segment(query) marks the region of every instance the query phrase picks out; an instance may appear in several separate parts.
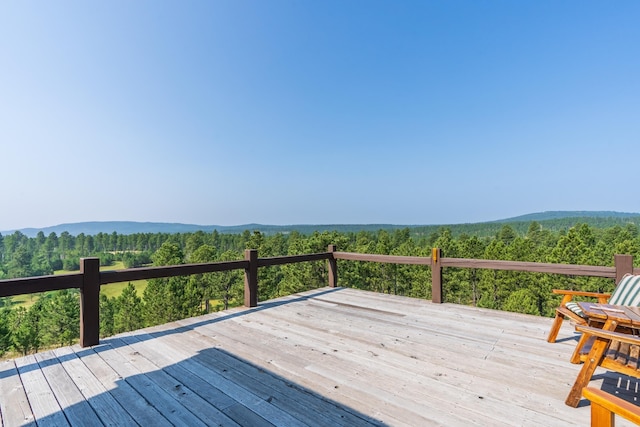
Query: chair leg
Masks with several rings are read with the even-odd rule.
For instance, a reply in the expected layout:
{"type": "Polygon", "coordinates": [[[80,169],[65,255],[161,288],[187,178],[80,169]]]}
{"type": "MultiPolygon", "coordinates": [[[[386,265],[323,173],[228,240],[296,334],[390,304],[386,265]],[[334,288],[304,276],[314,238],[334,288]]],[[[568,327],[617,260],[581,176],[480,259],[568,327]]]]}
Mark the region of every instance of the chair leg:
{"type": "MultiPolygon", "coordinates": [[[[582,334],[571,357],[570,362],[574,364],[580,364],[583,357],[590,351],[589,347],[593,345],[595,338],[587,334],[582,334]],[[587,349],[585,352],[585,345],[587,349]]],[[[593,321],[593,320],[586,323],[578,323],[582,325],[587,324],[590,326],[598,325],[595,327],[601,328],[607,331],[615,331],[616,329],[617,323],[610,320],[608,320],[603,324],[598,321],[593,321]]]]}
{"type": "Polygon", "coordinates": [[[556,310],[556,315],[548,336],[547,340],[550,344],[555,342],[560,329],[564,320],[565,316],[557,311],[556,310]]]}
{"type": "Polygon", "coordinates": [[[577,407],[581,399],[583,388],[587,386],[591,379],[596,369],[599,365],[603,357],[605,351],[608,346],[609,342],[608,340],[596,339],[587,357],[565,402],[567,406],[577,407]]]}
{"type": "Polygon", "coordinates": [[[602,406],[598,404],[591,402],[591,427],[615,427],[615,417],[614,413],[602,406]]]}
{"type": "Polygon", "coordinates": [[[571,357],[570,362],[573,364],[579,364],[581,363],[581,359],[582,351],[585,345],[589,339],[589,335],[585,334],[582,334],[571,357]]]}

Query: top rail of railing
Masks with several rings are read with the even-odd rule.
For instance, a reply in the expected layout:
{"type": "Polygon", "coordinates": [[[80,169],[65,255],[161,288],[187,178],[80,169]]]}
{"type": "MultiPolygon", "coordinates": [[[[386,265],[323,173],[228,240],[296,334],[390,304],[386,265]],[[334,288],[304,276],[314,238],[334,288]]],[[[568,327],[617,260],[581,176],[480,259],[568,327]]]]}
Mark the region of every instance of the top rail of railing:
{"type": "MultiPolygon", "coordinates": [[[[133,268],[127,269],[103,271],[99,273],[101,285],[131,281],[142,280],[226,271],[248,269],[250,264],[248,260],[231,261],[167,266],[133,268]]],[[[71,274],[54,275],[0,280],[0,297],[4,297],[75,288],[79,289],[83,287],[83,273],[69,273],[71,274]]],[[[327,260],[332,257],[330,252],[322,253],[275,257],[257,258],[258,267],[265,267],[303,262],[327,260]]]]}
{"type": "Polygon", "coordinates": [[[475,268],[498,270],[545,273],[554,274],[612,278],[616,278],[616,268],[612,267],[583,265],[561,264],[532,262],[512,261],[490,260],[455,258],[442,258],[442,267],[475,268]]]}
{"type": "MultiPolygon", "coordinates": [[[[473,268],[499,270],[529,272],[534,272],[554,274],[598,277],[609,278],[616,278],[616,267],[548,263],[512,261],[458,258],[448,258],[444,257],[440,259],[441,267],[473,268]]],[[[398,264],[411,265],[425,265],[430,267],[434,264],[431,257],[404,256],[354,253],[346,252],[334,252],[333,254],[336,259],[344,260],[398,264]]],[[[640,269],[636,269],[639,273],[640,269]]]]}

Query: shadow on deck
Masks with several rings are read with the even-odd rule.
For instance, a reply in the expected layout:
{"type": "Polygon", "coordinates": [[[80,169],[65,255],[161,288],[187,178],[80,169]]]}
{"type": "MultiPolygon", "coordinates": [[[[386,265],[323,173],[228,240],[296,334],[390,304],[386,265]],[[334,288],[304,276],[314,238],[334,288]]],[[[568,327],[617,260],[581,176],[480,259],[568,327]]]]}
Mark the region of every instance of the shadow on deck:
{"type": "MultiPolygon", "coordinates": [[[[145,425],[149,426],[178,425],[196,426],[200,425],[243,426],[347,425],[351,426],[384,425],[382,422],[324,397],[308,389],[219,349],[207,349],[186,360],[151,371],[130,375],[114,381],[112,388],[38,419],[38,425],[63,425],[68,422],[72,426],[97,425],[145,425]]],[[[107,363],[116,365],[131,363],[135,366],[140,354],[118,351],[127,348],[118,340],[95,349],[100,353],[116,351],[107,358],[107,363]]],[[[51,368],[94,356],[83,350],[82,354],[70,354],[41,361],[37,367],[46,373],[51,368]]]]}

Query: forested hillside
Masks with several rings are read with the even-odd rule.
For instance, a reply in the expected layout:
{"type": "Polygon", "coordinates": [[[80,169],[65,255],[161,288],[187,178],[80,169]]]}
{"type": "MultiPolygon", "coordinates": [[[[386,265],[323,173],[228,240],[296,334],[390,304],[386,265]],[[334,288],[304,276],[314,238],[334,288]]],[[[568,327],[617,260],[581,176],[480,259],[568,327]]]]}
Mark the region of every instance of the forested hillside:
{"type": "MultiPolygon", "coordinates": [[[[326,231],[303,234],[296,232],[267,235],[257,230],[231,234],[197,232],[172,234],[160,233],[73,235],[67,232],[45,234],[41,232],[31,238],[19,232],[0,237],[0,279],[51,274],[58,269],[73,270],[78,269],[80,257],[98,256],[104,266],[120,259],[127,268],[146,265],[166,265],[243,259],[245,248],[257,249],[261,257],[324,252],[329,244],[336,244],[340,251],[396,255],[429,256],[433,247],[440,247],[446,257],[495,259],[612,266],[614,254],[631,254],[638,259],[640,243],[637,227],[631,223],[602,228],[585,223],[555,231],[543,223],[533,221],[526,225],[496,224],[493,233],[484,237],[444,227],[428,233],[420,228],[353,232],[326,231]]],[[[141,293],[130,283],[118,297],[101,296],[101,332],[103,336],[242,304],[243,275],[240,271],[151,280],[141,293]]],[[[614,284],[606,279],[556,276],[547,274],[448,268],[443,273],[444,299],[449,302],[549,316],[560,301],[550,293],[552,288],[568,288],[594,291],[611,290],[614,284]]],[[[14,304],[14,298],[0,299],[0,353],[11,351],[26,353],[48,346],[70,344],[79,338],[79,293],[72,291],[59,291],[34,296],[31,306],[14,304]]],[[[431,273],[428,267],[339,261],[339,285],[420,298],[431,298],[431,273]]],[[[263,300],[327,285],[326,262],[312,262],[259,269],[259,299],[263,300]]]]}

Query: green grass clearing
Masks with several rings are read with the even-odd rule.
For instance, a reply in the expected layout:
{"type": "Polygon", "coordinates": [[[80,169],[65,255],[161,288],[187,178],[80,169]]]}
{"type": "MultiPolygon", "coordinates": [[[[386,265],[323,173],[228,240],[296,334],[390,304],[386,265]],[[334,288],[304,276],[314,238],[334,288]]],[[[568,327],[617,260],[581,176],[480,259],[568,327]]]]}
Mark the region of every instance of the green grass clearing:
{"type": "MultiPolygon", "coordinates": [[[[120,296],[123,290],[128,284],[130,282],[123,282],[119,283],[108,284],[101,286],[101,293],[105,294],[107,297],[111,298],[120,296]]],[[[143,292],[146,288],[148,284],[147,280],[139,280],[131,282],[135,288],[139,297],[142,297],[143,292]]],[[[122,261],[116,261],[113,266],[109,266],[101,267],[100,271],[120,270],[125,269],[124,265],[122,261]]]]}

